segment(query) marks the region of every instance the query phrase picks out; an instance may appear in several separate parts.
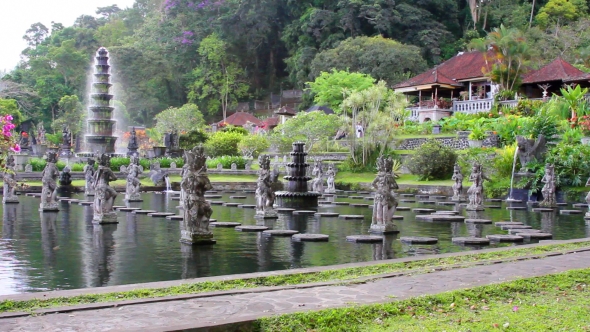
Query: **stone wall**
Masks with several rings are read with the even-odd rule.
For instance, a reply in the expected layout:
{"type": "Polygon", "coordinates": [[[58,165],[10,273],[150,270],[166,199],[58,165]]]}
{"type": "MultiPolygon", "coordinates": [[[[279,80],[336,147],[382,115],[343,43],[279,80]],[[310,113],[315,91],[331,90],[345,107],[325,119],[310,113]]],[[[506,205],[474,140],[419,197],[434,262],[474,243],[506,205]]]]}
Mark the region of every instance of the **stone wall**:
{"type": "MultiPolygon", "coordinates": [[[[458,135],[458,137],[438,137],[432,138],[438,141],[443,145],[451,148],[457,150],[461,150],[469,148],[469,143],[467,137],[464,135],[458,135]]],[[[405,139],[396,146],[396,149],[401,150],[415,150],[423,144],[429,139],[425,138],[411,138],[409,139],[405,139]]],[[[483,147],[499,147],[499,140],[497,135],[493,134],[489,134],[483,141],[483,147]]]]}

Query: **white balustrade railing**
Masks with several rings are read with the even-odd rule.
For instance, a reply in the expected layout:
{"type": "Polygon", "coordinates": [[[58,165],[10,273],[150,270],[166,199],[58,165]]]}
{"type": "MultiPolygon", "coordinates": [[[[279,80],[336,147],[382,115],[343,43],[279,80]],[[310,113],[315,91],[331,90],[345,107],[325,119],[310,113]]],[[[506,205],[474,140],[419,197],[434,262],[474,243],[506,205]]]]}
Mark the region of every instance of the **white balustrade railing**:
{"type": "Polygon", "coordinates": [[[421,108],[415,107],[407,108],[407,109],[410,113],[407,119],[411,121],[418,121],[419,119],[419,109],[421,108]]]}
{"type": "Polygon", "coordinates": [[[488,99],[471,100],[463,101],[453,101],[453,111],[455,112],[468,113],[472,114],[477,113],[491,111],[493,104],[493,99],[488,99]]]}

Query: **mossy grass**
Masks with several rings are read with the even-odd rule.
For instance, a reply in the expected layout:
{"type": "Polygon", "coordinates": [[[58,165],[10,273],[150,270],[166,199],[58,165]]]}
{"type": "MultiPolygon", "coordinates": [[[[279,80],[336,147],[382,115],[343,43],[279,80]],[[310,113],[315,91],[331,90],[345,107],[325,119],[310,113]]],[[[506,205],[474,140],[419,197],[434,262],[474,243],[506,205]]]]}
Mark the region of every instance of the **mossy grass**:
{"type": "Polygon", "coordinates": [[[334,269],[317,272],[300,273],[232,280],[189,283],[163,288],[139,289],[130,291],[63,297],[17,301],[8,300],[0,301],[0,312],[17,311],[29,311],[44,308],[84,304],[169,296],[174,295],[193,294],[217,291],[247,289],[271,286],[282,286],[323,282],[334,282],[352,280],[362,277],[369,277],[387,273],[411,271],[438,266],[442,267],[469,263],[511,258],[577,249],[590,246],[590,241],[545,245],[532,247],[471,254],[404,262],[377,264],[366,266],[334,269]]]}
{"type": "Polygon", "coordinates": [[[384,304],[370,305],[315,311],[264,318],[255,323],[258,331],[435,331],[587,331],[590,326],[590,318],[587,314],[590,301],[588,285],[590,281],[590,269],[582,269],[546,276],[522,279],[511,282],[490,285],[397,301],[384,304]]]}

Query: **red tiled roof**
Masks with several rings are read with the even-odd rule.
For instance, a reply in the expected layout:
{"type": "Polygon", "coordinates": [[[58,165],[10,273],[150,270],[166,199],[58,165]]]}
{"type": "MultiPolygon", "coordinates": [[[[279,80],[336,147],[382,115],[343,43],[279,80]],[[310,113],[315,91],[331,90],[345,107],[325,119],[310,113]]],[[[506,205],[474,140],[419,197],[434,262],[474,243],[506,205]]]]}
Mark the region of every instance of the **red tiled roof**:
{"type": "Polygon", "coordinates": [[[263,124],[265,128],[274,127],[275,127],[279,124],[280,120],[280,118],[278,117],[269,117],[262,121],[263,124]]]}
{"type": "MultiPolygon", "coordinates": [[[[392,87],[395,89],[399,88],[431,84],[437,84],[459,85],[457,81],[474,78],[483,77],[483,71],[486,66],[485,59],[482,52],[476,51],[470,52],[462,52],[442,63],[436,67],[398,84],[392,87]]],[[[490,51],[488,57],[491,58],[493,56],[490,51]]]]}
{"type": "Polygon", "coordinates": [[[292,116],[296,115],[297,111],[292,108],[287,106],[284,106],[274,112],[275,114],[282,115],[292,116]]]}
{"type": "Polygon", "coordinates": [[[553,61],[537,70],[533,70],[524,75],[522,82],[524,84],[539,83],[553,81],[565,81],[586,80],[588,76],[587,74],[576,68],[564,60],[560,56],[553,61]]]}
{"type": "Polygon", "coordinates": [[[237,112],[226,118],[226,119],[227,120],[218,122],[218,124],[221,124],[225,122],[227,124],[237,126],[242,126],[249,122],[259,126],[262,125],[262,121],[257,118],[251,114],[246,112],[237,112]]]}

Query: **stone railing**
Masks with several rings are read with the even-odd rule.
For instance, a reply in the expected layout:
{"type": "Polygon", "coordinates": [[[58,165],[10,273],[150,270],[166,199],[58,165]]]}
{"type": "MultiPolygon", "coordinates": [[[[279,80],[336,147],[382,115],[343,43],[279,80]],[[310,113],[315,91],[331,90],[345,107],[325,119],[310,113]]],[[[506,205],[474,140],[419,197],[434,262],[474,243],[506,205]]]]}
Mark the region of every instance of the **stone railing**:
{"type": "Polygon", "coordinates": [[[407,108],[407,110],[410,112],[407,119],[413,121],[418,121],[419,119],[419,114],[420,108],[416,107],[407,108]]]}
{"type": "Polygon", "coordinates": [[[453,101],[453,111],[456,112],[467,113],[471,114],[483,112],[487,112],[491,110],[494,102],[492,98],[488,99],[473,100],[461,101],[453,101]]]}

